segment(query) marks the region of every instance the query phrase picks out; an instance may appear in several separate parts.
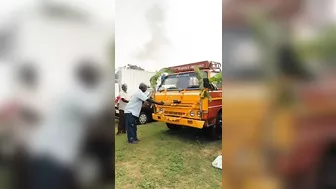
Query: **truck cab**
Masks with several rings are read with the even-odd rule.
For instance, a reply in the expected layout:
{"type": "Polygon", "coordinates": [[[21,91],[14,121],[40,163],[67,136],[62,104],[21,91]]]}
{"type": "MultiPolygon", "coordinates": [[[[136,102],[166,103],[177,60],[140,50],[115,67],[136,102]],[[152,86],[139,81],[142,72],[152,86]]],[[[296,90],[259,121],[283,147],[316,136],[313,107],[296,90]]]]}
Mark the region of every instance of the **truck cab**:
{"type": "Polygon", "coordinates": [[[196,128],[198,129],[209,128],[212,137],[221,138],[222,116],[221,112],[222,108],[222,92],[221,85],[215,87],[211,90],[204,88],[209,92],[211,99],[207,97],[202,97],[203,90],[200,87],[196,72],[194,71],[197,66],[202,71],[206,73],[208,79],[221,72],[221,64],[216,62],[208,61],[202,61],[194,63],[171,67],[172,73],[165,77],[158,89],[155,93],[154,96],[155,101],[163,101],[165,104],[161,106],[160,105],[156,105],[153,115],[154,120],[165,123],[169,129],[174,130],[183,126],[196,128]]]}
{"type": "Polygon", "coordinates": [[[336,78],[334,74],[327,75],[325,71],[318,74],[314,70],[308,69],[296,58],[294,50],[286,46],[278,50],[279,58],[274,63],[274,69],[269,69],[268,65],[257,62],[253,64],[241,64],[237,61],[227,63],[222,84],[225,91],[223,98],[223,113],[224,117],[223,122],[222,154],[225,179],[231,184],[227,188],[278,188],[283,185],[287,188],[332,188],[336,186],[334,180],[335,173],[334,164],[335,160],[336,106],[333,99],[336,94],[335,82],[336,78]]]}

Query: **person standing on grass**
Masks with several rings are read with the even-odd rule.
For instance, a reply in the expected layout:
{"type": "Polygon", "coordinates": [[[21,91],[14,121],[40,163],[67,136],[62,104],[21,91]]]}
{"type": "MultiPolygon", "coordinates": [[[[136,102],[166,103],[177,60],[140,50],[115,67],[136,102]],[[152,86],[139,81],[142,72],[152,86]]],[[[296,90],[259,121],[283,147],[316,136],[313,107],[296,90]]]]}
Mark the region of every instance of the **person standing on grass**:
{"type": "Polygon", "coordinates": [[[119,98],[120,96],[119,105],[119,117],[118,130],[117,135],[124,134],[126,133],[125,120],[124,111],[126,106],[129,101],[129,97],[127,93],[127,86],[126,84],[122,84],[122,90],[120,91],[119,98]]]}
{"type": "Polygon", "coordinates": [[[143,102],[148,101],[148,102],[160,105],[164,105],[164,102],[157,102],[149,98],[145,93],[146,92],[148,87],[146,84],[142,83],[139,86],[139,90],[132,96],[129,102],[126,106],[125,111],[125,122],[127,133],[127,138],[129,143],[131,144],[135,144],[139,142],[139,140],[137,136],[137,120],[139,116],[142,106],[143,102]]]}

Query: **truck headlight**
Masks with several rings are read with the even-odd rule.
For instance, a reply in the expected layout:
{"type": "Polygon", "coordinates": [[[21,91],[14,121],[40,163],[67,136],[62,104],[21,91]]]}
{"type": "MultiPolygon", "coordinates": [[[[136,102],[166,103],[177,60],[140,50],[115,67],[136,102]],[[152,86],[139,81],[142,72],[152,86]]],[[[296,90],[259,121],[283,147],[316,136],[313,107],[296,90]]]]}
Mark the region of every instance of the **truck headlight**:
{"type": "Polygon", "coordinates": [[[159,113],[163,113],[163,108],[159,108],[159,113]]]}
{"type": "Polygon", "coordinates": [[[195,115],[193,111],[190,111],[190,116],[194,117],[195,115]]]}
{"type": "Polygon", "coordinates": [[[199,117],[201,117],[201,112],[199,110],[197,113],[198,118],[199,117]]]}

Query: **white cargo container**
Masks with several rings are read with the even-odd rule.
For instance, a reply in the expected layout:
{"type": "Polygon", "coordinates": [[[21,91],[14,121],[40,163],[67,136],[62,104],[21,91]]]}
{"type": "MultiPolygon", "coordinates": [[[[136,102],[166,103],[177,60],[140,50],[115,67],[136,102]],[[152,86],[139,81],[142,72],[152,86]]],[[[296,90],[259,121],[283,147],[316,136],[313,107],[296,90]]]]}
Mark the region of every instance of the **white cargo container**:
{"type": "Polygon", "coordinates": [[[116,81],[115,86],[115,94],[114,98],[118,98],[117,97],[119,94],[119,90],[120,92],[119,87],[119,85],[116,81]]]}
{"type": "Polygon", "coordinates": [[[116,87],[115,91],[118,93],[119,90],[120,92],[121,86],[123,83],[127,84],[128,88],[128,94],[130,94],[130,96],[136,92],[139,88],[139,84],[142,83],[144,83],[150,86],[150,78],[155,75],[155,72],[151,72],[140,70],[131,69],[127,68],[120,68],[116,73],[116,87]],[[118,85],[118,89],[117,87],[118,85]]]}

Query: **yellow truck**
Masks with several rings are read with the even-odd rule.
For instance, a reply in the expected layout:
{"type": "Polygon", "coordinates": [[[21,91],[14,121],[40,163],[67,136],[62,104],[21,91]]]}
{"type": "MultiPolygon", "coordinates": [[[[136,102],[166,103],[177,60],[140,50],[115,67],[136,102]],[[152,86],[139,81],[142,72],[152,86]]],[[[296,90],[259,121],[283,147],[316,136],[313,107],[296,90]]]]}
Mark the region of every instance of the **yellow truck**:
{"type": "Polygon", "coordinates": [[[216,62],[208,61],[199,62],[188,64],[172,67],[170,69],[173,73],[165,77],[158,89],[155,93],[154,96],[155,101],[162,101],[166,104],[162,106],[157,105],[153,114],[153,119],[157,121],[166,123],[169,129],[174,130],[180,128],[181,126],[190,127],[201,129],[205,128],[209,128],[211,136],[215,138],[220,138],[222,131],[222,91],[221,86],[214,86],[209,83],[209,78],[221,72],[221,64],[216,62]],[[196,67],[207,74],[207,78],[204,78],[204,82],[209,84],[203,89],[200,89],[199,81],[197,77],[197,73],[194,71],[196,67]],[[210,97],[204,97],[203,92],[208,91],[210,97]]]}
{"type": "Polygon", "coordinates": [[[335,85],[336,79],[335,75],[320,75],[310,72],[304,71],[297,61],[292,59],[293,55],[291,50],[281,50],[282,58],[277,63],[275,73],[269,75],[271,71],[265,66],[260,65],[248,66],[244,65],[236,66],[235,72],[228,66],[226,71],[232,74],[228,77],[223,73],[223,117],[222,157],[223,161],[223,188],[242,189],[322,189],[335,188],[336,163],[336,89],[335,85]]]}

